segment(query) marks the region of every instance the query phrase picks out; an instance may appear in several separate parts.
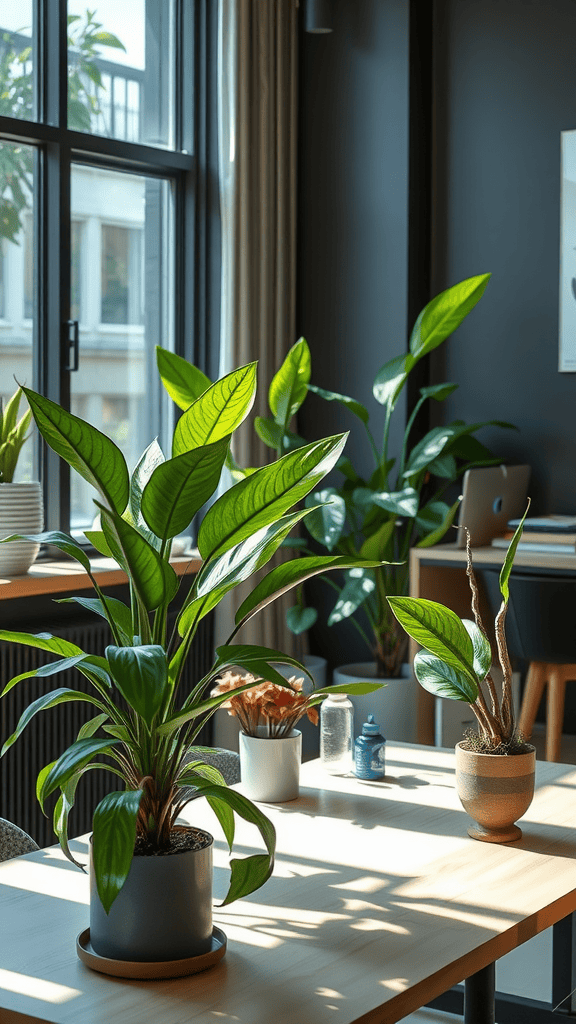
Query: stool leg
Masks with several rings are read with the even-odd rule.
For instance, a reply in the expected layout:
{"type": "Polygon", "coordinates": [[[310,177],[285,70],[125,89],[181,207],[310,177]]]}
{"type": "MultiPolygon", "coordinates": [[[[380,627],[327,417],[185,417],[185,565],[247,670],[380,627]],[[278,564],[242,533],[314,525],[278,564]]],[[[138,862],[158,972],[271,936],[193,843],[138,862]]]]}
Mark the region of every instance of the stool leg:
{"type": "Polygon", "coordinates": [[[549,681],[547,699],[546,734],[546,761],[559,761],[561,754],[561,744],[564,710],[566,679],[563,671],[564,666],[549,665],[549,681]]]}
{"type": "Polygon", "coordinates": [[[548,666],[540,662],[531,662],[527,673],[518,726],[519,730],[524,736],[526,740],[530,738],[547,677],[548,666]]]}

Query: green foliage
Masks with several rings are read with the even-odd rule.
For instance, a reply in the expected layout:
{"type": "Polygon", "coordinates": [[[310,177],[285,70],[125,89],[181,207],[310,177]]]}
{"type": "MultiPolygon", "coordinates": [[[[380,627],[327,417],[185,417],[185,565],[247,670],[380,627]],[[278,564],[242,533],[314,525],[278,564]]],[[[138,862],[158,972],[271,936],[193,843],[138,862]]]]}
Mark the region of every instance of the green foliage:
{"type": "MultiPolygon", "coordinates": [[[[386,411],[381,445],[376,442],[367,408],[355,399],[311,384],[309,351],[303,338],[298,342],[277,374],[288,391],[294,378],[293,355],[297,349],[309,391],[324,400],[340,404],[361,422],[373,465],[372,475],[365,480],[348,459],[341,459],[337,465],[343,480],[321,491],[312,490],[306,503],[320,506],[304,523],[315,543],[335,554],[382,560],[385,564],[360,577],[349,571],[339,586],[331,583],[339,592],[328,623],[335,624],[349,617],[362,634],[376,658],[380,676],[398,676],[406,653],[407,637],[390,611],[386,598],[408,594],[408,555],[412,546],[430,546],[442,540],[454,521],[460,501],[449,505],[442,499],[445,491],[471,466],[492,464],[498,461],[473,435],[488,423],[452,423],[432,429],[411,447],[412,432],[418,412],[426,401],[443,402],[458,386],[450,381],[420,388],[420,396],[406,426],[399,456],[395,460],[389,453],[390,422],[398,399],[415,365],[445,341],[472,310],[487,287],[489,273],[464,280],[432,299],[418,316],[411,335],[409,352],[390,359],[377,373],[373,387],[374,398],[386,411]],[[370,625],[372,637],[366,636],[355,614],[361,610],[370,625]]],[[[287,446],[290,419],[279,419],[258,428],[259,436],[280,454],[287,446]]],[[[301,599],[287,620],[301,629],[303,609],[301,599]]]]}
{"type": "Polygon", "coordinates": [[[9,483],[13,481],[14,474],[22,447],[29,436],[27,432],[32,416],[29,408],[18,421],[18,413],[23,389],[19,387],[6,404],[5,409],[0,399],[0,483],[9,483]]]}
{"type": "MultiPolygon", "coordinates": [[[[74,595],[68,598],[108,620],[114,639],[102,657],[88,655],[75,645],[46,633],[34,635],[0,629],[0,639],[32,646],[60,657],[49,664],[11,679],[3,693],[33,676],[46,680],[74,666],[92,685],[88,693],[60,687],[40,696],[26,710],[4,744],[3,753],[19,739],[35,715],[75,699],[93,704],[97,714],[79,733],[75,742],[39,774],[36,793],[42,807],[52,794],[59,794],[53,813],[54,828],[66,856],[73,860],[68,843],[68,820],[75,803],[77,788],[88,771],[104,770],[118,777],[124,787],[97,804],[93,820],[93,850],[98,893],[108,911],[127,877],[137,835],[159,851],[168,848],[175,820],[193,792],[205,794],[231,845],[234,834],[234,813],[257,825],[267,852],[231,862],[231,884],[225,903],[254,891],[269,877],[273,866],[275,839],[273,826],[261,811],[238,793],[227,790],[219,773],[202,763],[202,753],[194,744],[200,729],[228,695],[208,696],[216,676],[233,667],[291,688],[274,665],[288,664],[299,674],[308,674],[300,663],[276,650],[232,643],[241,619],[206,674],[185,698],[180,692],[182,672],[195,643],[200,621],[230,590],[265,566],[299,521],[315,513],[317,506],[296,508],[340,459],[346,435],[329,437],[289,452],[270,466],[245,474],[215,501],[203,517],[198,538],[205,564],[188,585],[174,631],[168,631],[168,615],[180,581],[169,562],[170,541],[215,493],[228,455],[231,434],[251,410],[256,386],[256,365],[250,364],[213,383],[174,354],[158,348],[158,367],[169,392],[183,408],[169,459],[153,441],[130,476],[122,454],[112,441],[89,424],[27,388],[26,393],[40,435],[73,469],[94,486],[102,530],[89,532],[97,547],[111,554],[128,575],[131,607],[105,595],[93,575],[87,554],[71,536],[54,530],[39,537],[77,560],[91,577],[97,596],[74,595]]],[[[381,564],[379,559],[334,556],[299,559],[266,574],[239,611],[244,622],[282,594],[318,572],[338,568],[367,571],[381,564]]],[[[293,363],[293,374],[277,390],[277,409],[293,409],[304,395],[297,376],[306,362],[303,357],[293,363]]],[[[361,692],[377,688],[379,684],[362,684],[361,692]]]]}
{"type": "Polygon", "coordinates": [[[388,597],[388,603],[395,617],[409,636],[423,647],[414,658],[414,671],[421,685],[434,695],[469,703],[479,723],[479,744],[471,747],[485,752],[503,754],[524,752],[523,742],[517,742],[512,704],[511,668],[507,650],[504,626],[509,596],[508,581],[530,501],[509,546],[500,578],[503,601],[495,621],[495,637],[503,677],[502,694],[498,696],[491,676],[492,650],[480,616],[477,586],[473,569],[469,535],[467,535],[467,573],[471,589],[474,620],[462,619],[452,610],[436,602],[420,598],[388,597]],[[483,686],[487,689],[489,699],[483,694],[483,686]]]}

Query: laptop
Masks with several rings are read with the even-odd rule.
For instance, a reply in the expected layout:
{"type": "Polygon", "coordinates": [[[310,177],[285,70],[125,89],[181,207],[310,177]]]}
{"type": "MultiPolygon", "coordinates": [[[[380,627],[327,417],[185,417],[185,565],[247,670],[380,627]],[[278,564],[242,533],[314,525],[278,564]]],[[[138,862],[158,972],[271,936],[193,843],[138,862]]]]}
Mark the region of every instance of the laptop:
{"type": "MultiPolygon", "coordinates": [[[[467,470],[463,478],[463,492],[458,521],[460,526],[466,526],[470,532],[471,546],[478,547],[489,545],[494,537],[505,532],[509,519],[520,517],[525,512],[528,486],[531,470],[530,464],[474,468],[467,470]]],[[[463,549],[466,545],[466,535],[464,529],[459,529],[456,546],[463,549]]]]}

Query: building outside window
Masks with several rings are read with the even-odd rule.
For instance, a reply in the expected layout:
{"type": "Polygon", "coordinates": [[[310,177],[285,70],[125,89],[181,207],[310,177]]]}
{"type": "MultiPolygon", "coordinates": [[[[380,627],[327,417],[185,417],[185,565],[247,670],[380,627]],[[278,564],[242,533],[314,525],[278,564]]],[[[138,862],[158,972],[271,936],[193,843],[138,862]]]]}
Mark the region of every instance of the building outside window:
{"type": "MultiPolygon", "coordinates": [[[[194,283],[193,247],[182,249],[182,234],[194,226],[195,126],[194,54],[201,41],[199,10],[206,1],[158,0],[95,0],[91,5],[82,0],[27,1],[0,6],[0,396],[10,396],[18,381],[34,387],[107,433],[123,451],[131,469],[153,437],[168,438],[174,409],[156,380],[155,346],[159,344],[193,358],[195,341],[182,315],[182,307],[191,308],[194,283]],[[62,97],[63,77],[57,74],[58,65],[67,67],[66,97],[62,97]],[[66,11],[66,38],[58,17],[60,8],[66,11]]],[[[39,449],[29,451],[19,477],[42,475],[46,489],[48,526],[77,532],[93,523],[93,489],[39,449]]]]}

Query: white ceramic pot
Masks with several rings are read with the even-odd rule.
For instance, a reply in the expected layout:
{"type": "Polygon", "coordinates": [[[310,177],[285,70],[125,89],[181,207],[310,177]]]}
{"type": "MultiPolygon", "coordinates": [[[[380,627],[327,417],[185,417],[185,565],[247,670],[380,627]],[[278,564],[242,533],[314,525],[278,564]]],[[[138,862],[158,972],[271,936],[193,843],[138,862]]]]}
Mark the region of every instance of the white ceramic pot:
{"type": "Polygon", "coordinates": [[[417,726],[417,682],[409,664],[402,665],[402,676],[394,679],[377,679],[376,674],[376,665],[372,662],[344,665],[334,671],[333,685],[344,685],[355,682],[370,682],[377,681],[385,684],[380,690],[361,696],[350,694],[349,697],[354,707],[354,736],[359,736],[368,714],[372,713],[385,739],[403,742],[416,742],[417,726]]]}
{"type": "Polygon", "coordinates": [[[302,733],[294,728],[288,736],[281,738],[267,738],[267,726],[257,726],[258,736],[254,737],[241,732],[239,738],[239,745],[242,792],[251,800],[270,803],[279,803],[296,799],[299,794],[299,780],[301,757],[302,733]]]}
{"type": "MultiPolygon", "coordinates": [[[[37,534],[43,531],[43,505],[41,485],[37,480],[32,482],[0,483],[0,539],[16,533],[23,534],[37,534]]],[[[37,556],[40,545],[30,541],[15,541],[5,544],[0,544],[0,575],[5,576],[23,575],[27,572],[37,556]]]]}

